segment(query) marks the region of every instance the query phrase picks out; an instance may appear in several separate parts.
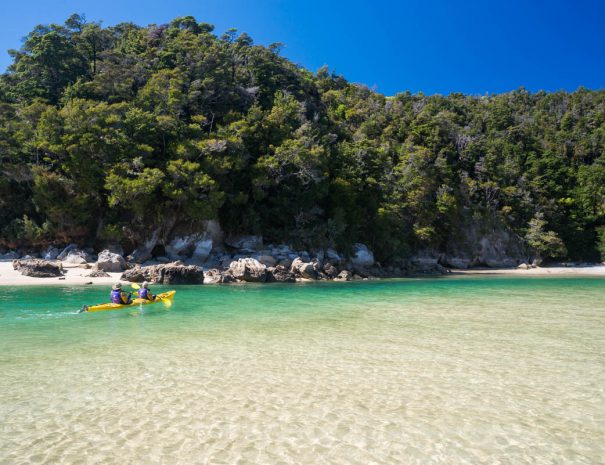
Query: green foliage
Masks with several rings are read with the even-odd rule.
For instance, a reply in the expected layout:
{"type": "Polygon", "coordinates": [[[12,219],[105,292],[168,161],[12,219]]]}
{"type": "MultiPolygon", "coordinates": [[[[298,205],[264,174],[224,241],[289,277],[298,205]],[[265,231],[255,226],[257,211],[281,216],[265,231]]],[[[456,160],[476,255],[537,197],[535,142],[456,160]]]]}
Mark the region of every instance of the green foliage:
{"type": "Polygon", "coordinates": [[[595,259],[605,249],[605,91],[586,91],[531,94],[523,89],[500,95],[484,96],[403,94],[387,97],[347,81],[324,67],[314,74],[279,56],[280,44],[255,45],[251,37],[234,29],[215,35],[213,26],[186,15],[167,24],[141,27],[126,22],[108,28],[74,14],[62,25],[39,25],[25,37],[21,49],[12,51],[13,62],[0,81],[0,246],[41,244],[47,241],[128,241],[135,246],[160,226],[193,232],[204,220],[218,219],[227,233],[259,233],[270,241],[313,247],[334,247],[348,251],[356,241],[367,243],[381,262],[395,261],[420,248],[455,249],[472,223],[481,231],[505,230],[545,258],[595,259]]]}

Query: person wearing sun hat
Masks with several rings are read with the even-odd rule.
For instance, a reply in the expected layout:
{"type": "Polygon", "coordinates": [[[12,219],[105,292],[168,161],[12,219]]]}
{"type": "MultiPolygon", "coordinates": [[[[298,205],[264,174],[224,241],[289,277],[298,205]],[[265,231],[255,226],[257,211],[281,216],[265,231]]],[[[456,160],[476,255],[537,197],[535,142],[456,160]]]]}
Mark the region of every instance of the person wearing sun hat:
{"type": "Polygon", "coordinates": [[[112,303],[126,305],[132,303],[131,297],[131,293],[127,293],[123,291],[120,283],[117,283],[112,286],[112,290],[110,296],[112,303]]]}

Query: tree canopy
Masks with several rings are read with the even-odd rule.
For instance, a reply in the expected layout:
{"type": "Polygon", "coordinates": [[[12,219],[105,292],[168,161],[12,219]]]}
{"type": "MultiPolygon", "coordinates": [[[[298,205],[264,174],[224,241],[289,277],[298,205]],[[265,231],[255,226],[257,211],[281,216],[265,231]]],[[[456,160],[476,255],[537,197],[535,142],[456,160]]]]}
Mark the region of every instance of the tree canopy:
{"type": "Polygon", "coordinates": [[[39,25],[26,36],[20,49],[10,51],[13,62],[0,79],[0,245],[30,247],[73,241],[92,244],[108,240],[121,241],[127,249],[136,246],[160,225],[169,224],[174,231],[194,231],[207,219],[217,219],[227,233],[261,233],[267,240],[307,247],[335,247],[345,251],[355,242],[367,243],[384,263],[402,258],[419,249],[448,250],[463,242],[467,230],[505,230],[542,258],[597,259],[605,248],[605,92],[580,88],[576,92],[531,93],[523,89],[493,96],[400,94],[387,97],[332,73],[326,66],[313,74],[279,55],[280,44],[255,45],[250,36],[233,29],[217,36],[213,26],[187,15],[167,24],[142,27],[126,22],[109,28],[73,14],[63,25],[39,25]]]}

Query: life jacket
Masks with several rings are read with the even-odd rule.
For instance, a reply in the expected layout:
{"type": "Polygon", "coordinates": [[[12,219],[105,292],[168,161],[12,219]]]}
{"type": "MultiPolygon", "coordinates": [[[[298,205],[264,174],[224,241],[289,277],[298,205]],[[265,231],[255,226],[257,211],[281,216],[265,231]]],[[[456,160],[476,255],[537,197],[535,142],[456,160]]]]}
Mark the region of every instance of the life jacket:
{"type": "Polygon", "coordinates": [[[139,298],[147,300],[149,299],[149,292],[147,288],[140,288],[138,291],[139,298]]]}
{"type": "Polygon", "coordinates": [[[112,304],[113,303],[118,304],[122,304],[121,290],[112,290],[110,296],[112,304]]]}

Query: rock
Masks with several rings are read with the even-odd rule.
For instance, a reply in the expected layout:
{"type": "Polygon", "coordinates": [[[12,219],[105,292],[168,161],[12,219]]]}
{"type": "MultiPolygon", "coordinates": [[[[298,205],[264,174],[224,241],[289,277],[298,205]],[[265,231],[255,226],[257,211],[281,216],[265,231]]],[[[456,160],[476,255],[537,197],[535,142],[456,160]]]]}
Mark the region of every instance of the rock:
{"type": "Polygon", "coordinates": [[[171,259],[169,257],[161,256],[160,257],[156,257],[155,259],[158,263],[163,264],[171,263],[171,259]]]}
{"type": "Polygon", "coordinates": [[[251,257],[257,260],[261,263],[268,267],[273,267],[277,264],[277,260],[272,255],[266,254],[256,254],[251,257]]]}
{"type": "Polygon", "coordinates": [[[93,266],[87,263],[83,263],[76,266],[79,268],[86,269],[91,269],[92,267],[93,266]]]}
{"type": "Polygon", "coordinates": [[[453,257],[444,257],[440,262],[443,266],[452,268],[461,269],[468,269],[471,265],[471,260],[467,258],[453,257]]]}
{"type": "Polygon", "coordinates": [[[121,272],[127,268],[126,262],[122,256],[111,252],[107,249],[104,249],[98,256],[96,264],[96,268],[102,271],[109,272],[121,272]]]}
{"type": "Polygon", "coordinates": [[[304,262],[300,257],[295,259],[292,263],[290,268],[290,272],[303,278],[310,279],[317,279],[320,268],[318,262],[304,262]]]}
{"type": "Polygon", "coordinates": [[[20,256],[17,252],[13,251],[10,251],[2,255],[0,255],[0,259],[3,260],[14,260],[19,258],[20,256]]]}
{"type": "Polygon", "coordinates": [[[516,268],[526,270],[532,268],[526,263],[522,263],[516,268]]]}
{"type": "MultiPolygon", "coordinates": [[[[141,263],[151,258],[151,252],[155,247],[159,240],[162,229],[162,227],[157,227],[154,231],[149,239],[144,244],[133,251],[126,259],[130,262],[137,263],[141,263]]],[[[164,225],[168,230],[167,225],[164,225]]]]}
{"type": "Polygon", "coordinates": [[[93,270],[89,275],[88,273],[87,277],[97,277],[95,278],[104,277],[110,277],[110,276],[107,272],[97,269],[93,269],[93,270]]]}
{"type": "Polygon", "coordinates": [[[20,258],[23,260],[30,260],[35,258],[31,255],[28,254],[20,258]]]}
{"type": "Polygon", "coordinates": [[[12,264],[14,269],[22,273],[22,275],[27,276],[43,278],[62,276],[63,272],[61,264],[39,259],[33,259],[29,260],[14,260],[12,264]]]}
{"type": "Polygon", "coordinates": [[[124,256],[124,251],[122,246],[118,243],[110,243],[105,246],[104,250],[108,250],[108,251],[116,254],[122,256],[124,256]]]}
{"type": "Polygon", "coordinates": [[[342,270],[334,280],[337,281],[349,281],[351,280],[353,276],[351,272],[347,270],[342,270]]]}
{"type": "Polygon", "coordinates": [[[201,239],[196,242],[195,245],[192,256],[192,258],[198,260],[202,262],[208,259],[213,248],[213,239],[201,239]]]}
{"type": "Polygon", "coordinates": [[[57,255],[56,259],[57,259],[62,261],[66,259],[69,253],[73,250],[77,249],[77,245],[72,243],[67,246],[57,255]]]}
{"type": "Polygon", "coordinates": [[[331,263],[330,262],[326,262],[323,267],[323,271],[326,275],[326,276],[330,278],[334,278],[338,275],[338,271],[336,267],[331,263]]]}
{"type": "Polygon", "coordinates": [[[46,250],[46,251],[42,253],[42,258],[46,260],[56,260],[60,253],[59,249],[55,247],[49,246],[46,250]]]}
{"type": "Polygon", "coordinates": [[[263,241],[262,236],[250,235],[246,236],[238,236],[230,238],[224,241],[229,246],[243,251],[254,252],[261,249],[263,246],[263,241]]]}
{"type": "Polygon", "coordinates": [[[86,252],[82,250],[73,249],[69,251],[64,259],[62,259],[65,263],[78,265],[93,261],[92,257],[86,252]]]}
{"type": "Polygon", "coordinates": [[[325,257],[324,258],[333,263],[339,263],[342,259],[342,258],[334,249],[330,248],[328,248],[325,253],[325,257]]]}
{"type": "Polygon", "coordinates": [[[353,264],[362,267],[370,267],[374,265],[374,257],[373,252],[368,249],[364,244],[358,243],[354,245],[353,251],[353,255],[351,259],[353,264]]]}
{"type": "Polygon", "coordinates": [[[232,275],[228,273],[224,273],[217,269],[211,269],[206,272],[204,276],[205,283],[213,284],[217,284],[230,283],[235,281],[235,279],[232,275]]]}
{"type": "Polygon", "coordinates": [[[174,263],[145,266],[146,267],[137,266],[124,272],[120,279],[125,281],[136,282],[140,282],[147,281],[151,283],[168,284],[203,284],[204,280],[204,275],[203,268],[195,265],[185,265],[180,262],[172,262],[174,263]]]}
{"type": "Polygon", "coordinates": [[[237,280],[249,282],[265,282],[267,275],[267,267],[254,258],[241,258],[236,261],[231,262],[228,270],[237,280]]]}
{"type": "Polygon", "coordinates": [[[278,265],[279,266],[268,268],[267,275],[267,282],[295,282],[297,277],[286,268],[286,267],[278,265]]]}

